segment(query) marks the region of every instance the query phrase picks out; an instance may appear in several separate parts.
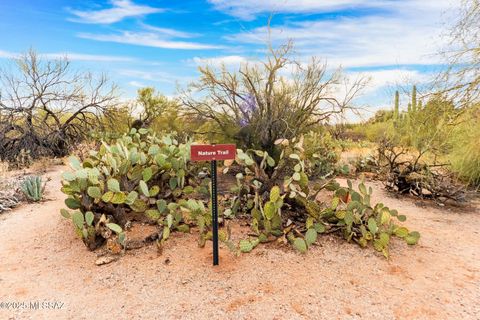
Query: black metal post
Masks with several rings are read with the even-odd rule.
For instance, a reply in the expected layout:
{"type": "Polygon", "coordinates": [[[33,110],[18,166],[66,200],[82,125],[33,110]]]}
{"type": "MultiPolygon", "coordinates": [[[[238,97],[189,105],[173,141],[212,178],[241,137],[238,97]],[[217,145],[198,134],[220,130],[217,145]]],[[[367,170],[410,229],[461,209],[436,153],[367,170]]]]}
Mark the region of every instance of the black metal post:
{"type": "Polygon", "coordinates": [[[212,225],[213,247],[213,265],[219,265],[219,259],[218,236],[218,218],[217,195],[217,164],[216,160],[211,160],[211,183],[212,205],[212,225]]]}

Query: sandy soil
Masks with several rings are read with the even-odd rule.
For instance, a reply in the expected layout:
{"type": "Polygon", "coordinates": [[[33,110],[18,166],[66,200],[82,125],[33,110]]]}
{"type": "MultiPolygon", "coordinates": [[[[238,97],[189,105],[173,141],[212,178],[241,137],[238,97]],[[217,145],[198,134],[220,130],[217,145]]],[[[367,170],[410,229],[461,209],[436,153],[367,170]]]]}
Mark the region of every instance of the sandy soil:
{"type": "Polygon", "coordinates": [[[49,200],[40,204],[27,204],[0,216],[0,319],[247,319],[480,319],[480,204],[469,209],[455,210],[429,206],[418,207],[412,199],[397,199],[387,194],[379,183],[372,182],[375,199],[408,215],[407,226],[414,226],[422,235],[419,245],[411,248],[400,241],[394,241],[391,248],[391,259],[387,261],[371,249],[363,249],[330,236],[319,237],[318,245],[303,256],[289,249],[259,247],[251,253],[235,257],[226,248],[222,248],[220,266],[211,267],[211,246],[201,249],[197,247],[195,234],[183,234],[173,237],[159,257],[154,245],[130,252],[117,262],[102,266],[95,266],[96,253],[89,252],[75,235],[71,224],[60,216],[59,209],[63,207],[64,196],[59,191],[61,167],[55,167],[45,174],[52,178],[47,187],[49,200]],[[19,309],[6,309],[6,302],[30,303],[39,301],[38,311],[28,304],[19,309]]]}

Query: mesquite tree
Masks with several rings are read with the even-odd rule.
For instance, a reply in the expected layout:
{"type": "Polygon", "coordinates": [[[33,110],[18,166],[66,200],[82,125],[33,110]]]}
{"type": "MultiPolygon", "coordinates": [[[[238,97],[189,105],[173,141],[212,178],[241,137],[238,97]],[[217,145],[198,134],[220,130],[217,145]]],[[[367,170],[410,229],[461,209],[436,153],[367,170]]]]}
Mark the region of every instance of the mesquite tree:
{"type": "Polygon", "coordinates": [[[462,5],[458,15],[458,19],[451,29],[447,36],[450,43],[447,49],[442,53],[446,59],[447,69],[441,73],[437,79],[437,83],[442,93],[446,93],[452,99],[456,102],[457,107],[467,107],[480,102],[480,4],[480,0],[462,0],[462,5]]]}
{"type": "Polygon", "coordinates": [[[133,126],[137,128],[144,127],[149,127],[157,131],[163,124],[163,129],[173,129],[168,131],[175,131],[172,121],[167,121],[168,115],[172,112],[178,112],[179,107],[177,101],[169,98],[158,92],[152,87],[147,87],[137,90],[137,98],[131,111],[133,117],[137,118],[133,126]]]}
{"type": "Polygon", "coordinates": [[[311,59],[309,63],[303,64],[289,57],[293,46],[289,43],[278,48],[269,47],[269,53],[265,61],[261,61],[242,64],[236,71],[231,71],[224,65],[219,68],[207,65],[199,68],[201,78],[181,94],[181,99],[187,110],[208,120],[214,121],[222,133],[238,140],[242,147],[259,148],[270,151],[274,148],[274,141],[280,138],[293,138],[309,130],[314,126],[327,121],[336,115],[341,115],[348,109],[353,109],[352,100],[366,83],[365,79],[359,78],[352,83],[342,75],[341,70],[329,71],[326,64],[315,58],[311,59]]]}
{"type": "Polygon", "coordinates": [[[0,156],[2,160],[14,161],[19,154],[26,151],[34,158],[41,156],[63,156],[67,154],[70,146],[84,138],[90,129],[98,126],[104,111],[111,107],[116,105],[115,86],[109,82],[105,76],[95,78],[90,72],[75,72],[71,70],[71,65],[67,58],[52,60],[43,60],[32,50],[26,54],[14,60],[14,69],[5,68],[1,70],[0,77],[1,84],[0,99],[0,156]]]}

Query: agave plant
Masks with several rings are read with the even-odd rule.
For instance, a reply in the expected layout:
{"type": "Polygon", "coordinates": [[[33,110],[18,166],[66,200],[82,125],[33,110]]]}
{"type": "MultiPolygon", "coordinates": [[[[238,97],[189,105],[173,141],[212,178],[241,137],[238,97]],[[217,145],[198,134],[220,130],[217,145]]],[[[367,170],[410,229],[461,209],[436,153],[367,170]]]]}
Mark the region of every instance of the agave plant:
{"type": "Polygon", "coordinates": [[[46,183],[42,183],[42,178],[39,176],[30,176],[25,178],[25,180],[21,183],[20,187],[22,191],[26,198],[32,201],[37,202],[41,200],[42,200],[45,187],[46,183]]]}

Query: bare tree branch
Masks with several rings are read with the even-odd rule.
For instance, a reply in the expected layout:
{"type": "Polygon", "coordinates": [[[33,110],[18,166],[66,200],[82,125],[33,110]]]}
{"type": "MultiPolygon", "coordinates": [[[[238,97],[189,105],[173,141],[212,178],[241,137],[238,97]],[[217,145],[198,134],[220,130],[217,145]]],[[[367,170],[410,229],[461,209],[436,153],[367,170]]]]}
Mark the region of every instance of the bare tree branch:
{"type": "Polygon", "coordinates": [[[90,73],[78,73],[72,71],[69,61],[65,58],[50,61],[41,59],[35,51],[31,50],[15,60],[16,70],[8,70],[2,69],[0,73],[0,83],[2,87],[0,98],[0,158],[13,161],[22,149],[29,150],[32,157],[45,156],[62,156],[68,152],[68,147],[74,143],[82,140],[90,130],[100,124],[99,118],[109,108],[117,105],[115,93],[116,89],[115,85],[111,85],[104,75],[97,79],[90,73]]]}
{"type": "Polygon", "coordinates": [[[326,64],[313,57],[306,65],[290,58],[293,48],[292,41],[288,43],[275,49],[268,43],[268,54],[265,61],[251,62],[240,65],[237,71],[231,71],[223,64],[219,69],[209,65],[198,68],[201,74],[200,79],[181,92],[181,101],[186,111],[214,121],[225,134],[230,134],[235,127],[237,134],[230,137],[242,140],[244,134],[250,137],[248,141],[255,141],[263,148],[267,150],[273,147],[273,142],[279,138],[291,138],[309,130],[314,126],[328,121],[333,115],[342,114],[347,110],[356,109],[351,102],[366,85],[366,78],[359,78],[349,83],[342,75],[341,70],[329,72],[326,64]]]}

